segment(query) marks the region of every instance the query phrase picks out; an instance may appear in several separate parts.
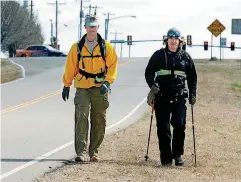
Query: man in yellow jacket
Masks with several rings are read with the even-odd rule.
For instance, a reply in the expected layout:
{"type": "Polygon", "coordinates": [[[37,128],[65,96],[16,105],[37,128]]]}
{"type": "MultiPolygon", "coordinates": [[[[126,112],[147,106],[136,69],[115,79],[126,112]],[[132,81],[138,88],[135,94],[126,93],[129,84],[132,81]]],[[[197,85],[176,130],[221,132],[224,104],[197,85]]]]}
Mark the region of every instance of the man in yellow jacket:
{"type": "Polygon", "coordinates": [[[87,161],[87,147],[89,124],[88,120],[89,114],[89,106],[91,107],[90,112],[90,121],[91,127],[90,131],[89,156],[91,162],[99,162],[98,149],[102,142],[105,134],[106,120],[106,111],[109,106],[108,93],[111,85],[115,80],[117,76],[117,72],[118,60],[117,55],[112,45],[101,37],[99,33],[97,33],[99,26],[98,19],[94,16],[86,16],[85,25],[86,33],[79,42],[73,44],[68,54],[65,66],[65,71],[63,75],[63,82],[64,86],[62,94],[63,101],[66,101],[69,97],[70,86],[72,85],[72,80],[74,80],[74,86],[76,90],[74,101],[75,107],[75,150],[77,155],[74,161],[83,162],[87,161]]]}

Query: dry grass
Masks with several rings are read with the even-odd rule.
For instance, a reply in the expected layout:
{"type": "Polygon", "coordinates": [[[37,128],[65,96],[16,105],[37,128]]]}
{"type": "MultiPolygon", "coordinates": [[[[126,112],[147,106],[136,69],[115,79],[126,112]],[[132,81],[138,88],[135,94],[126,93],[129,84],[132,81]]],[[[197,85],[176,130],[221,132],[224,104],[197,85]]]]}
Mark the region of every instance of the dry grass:
{"type": "Polygon", "coordinates": [[[15,80],[19,78],[21,78],[21,68],[14,64],[8,62],[8,59],[1,59],[1,84],[4,83],[9,82],[15,80]]]}
{"type": "Polygon", "coordinates": [[[45,181],[71,182],[78,181],[96,182],[131,181],[135,182],[144,181],[191,181],[210,181],[218,182],[222,181],[233,182],[241,181],[241,100],[240,93],[232,90],[231,83],[241,83],[241,70],[231,67],[227,67],[217,66],[213,67],[203,66],[197,66],[198,74],[198,90],[197,103],[194,108],[196,142],[197,156],[197,167],[194,167],[193,144],[190,110],[188,106],[187,124],[185,146],[185,153],[183,157],[185,161],[185,167],[176,167],[164,168],[159,165],[159,156],[156,131],[155,120],[152,127],[152,133],[149,154],[149,160],[145,163],[144,158],[146,149],[150,118],[150,110],[136,123],[126,129],[106,137],[100,149],[100,156],[102,160],[100,163],[66,165],[47,174],[43,178],[36,180],[40,182],[45,181]]]}

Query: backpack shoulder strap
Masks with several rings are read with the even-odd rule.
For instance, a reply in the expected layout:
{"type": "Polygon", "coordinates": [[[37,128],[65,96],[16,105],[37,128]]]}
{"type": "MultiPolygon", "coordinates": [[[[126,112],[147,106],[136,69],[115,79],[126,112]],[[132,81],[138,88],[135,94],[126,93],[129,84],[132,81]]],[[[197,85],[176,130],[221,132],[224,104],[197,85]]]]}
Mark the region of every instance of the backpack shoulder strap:
{"type": "Polygon", "coordinates": [[[161,47],[160,52],[162,51],[164,55],[165,63],[165,69],[167,69],[167,55],[165,49],[166,48],[162,48],[161,47]]]}
{"type": "Polygon", "coordinates": [[[97,34],[98,38],[98,44],[100,45],[100,49],[101,55],[104,61],[106,62],[106,57],[105,59],[106,55],[106,47],[105,40],[99,35],[101,34],[97,34]]]}
{"type": "Polygon", "coordinates": [[[79,62],[81,57],[82,47],[83,47],[85,43],[85,39],[86,35],[84,35],[81,40],[78,41],[77,47],[78,51],[77,49],[78,56],[77,54],[78,58],[78,62],[79,62]]]}

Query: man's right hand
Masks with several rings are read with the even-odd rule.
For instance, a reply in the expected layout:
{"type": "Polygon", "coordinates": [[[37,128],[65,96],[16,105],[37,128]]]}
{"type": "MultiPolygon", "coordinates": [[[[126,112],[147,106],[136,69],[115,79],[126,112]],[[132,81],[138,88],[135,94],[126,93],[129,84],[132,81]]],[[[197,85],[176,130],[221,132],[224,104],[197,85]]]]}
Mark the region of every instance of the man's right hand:
{"type": "Polygon", "coordinates": [[[66,87],[64,86],[62,93],[62,97],[64,101],[68,100],[69,96],[70,87],[66,87]]]}

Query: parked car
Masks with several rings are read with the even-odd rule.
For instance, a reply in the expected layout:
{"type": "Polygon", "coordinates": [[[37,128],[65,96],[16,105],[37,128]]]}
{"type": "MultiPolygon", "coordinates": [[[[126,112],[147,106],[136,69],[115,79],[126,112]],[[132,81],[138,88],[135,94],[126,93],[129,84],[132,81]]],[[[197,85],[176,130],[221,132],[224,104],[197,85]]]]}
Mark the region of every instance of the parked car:
{"type": "Polygon", "coordinates": [[[25,49],[20,49],[16,50],[16,56],[19,57],[45,57],[52,56],[59,57],[63,57],[67,56],[66,54],[48,45],[34,45],[30,46],[25,49]]]}

